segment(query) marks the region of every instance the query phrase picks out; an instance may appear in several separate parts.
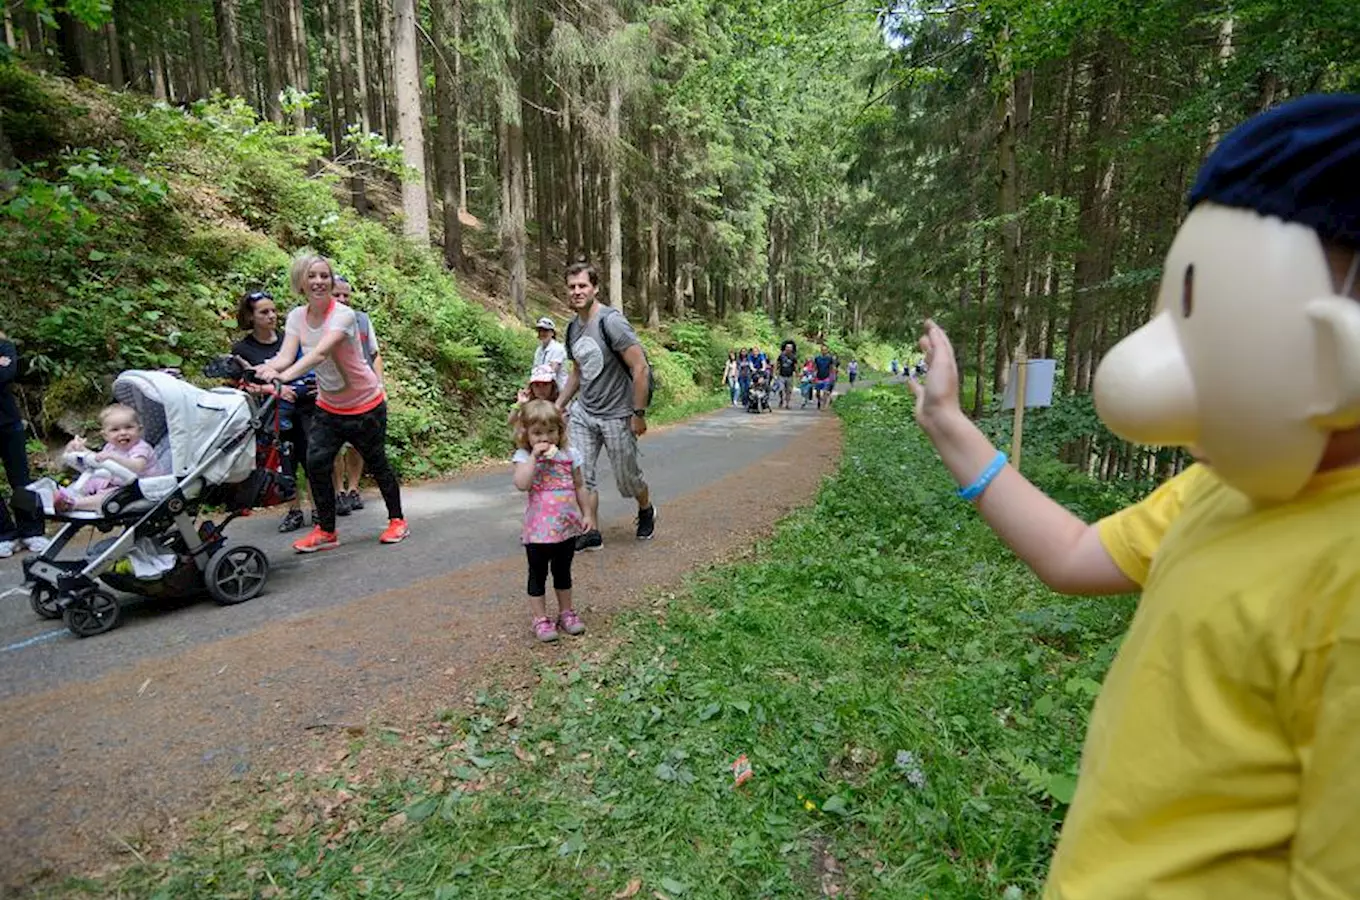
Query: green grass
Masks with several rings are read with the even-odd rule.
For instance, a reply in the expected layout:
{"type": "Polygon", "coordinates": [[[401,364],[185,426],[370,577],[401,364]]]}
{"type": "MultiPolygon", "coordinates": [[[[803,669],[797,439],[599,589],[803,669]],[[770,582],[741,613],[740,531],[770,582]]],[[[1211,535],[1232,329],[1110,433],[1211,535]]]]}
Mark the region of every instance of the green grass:
{"type": "Polygon", "coordinates": [[[649,412],[648,419],[649,426],[663,425],[722,408],[730,401],[730,393],[726,390],[705,393],[690,400],[658,408],[649,412]]]}
{"type": "MultiPolygon", "coordinates": [[[[329,773],[281,775],[253,820],[212,822],[169,863],[134,867],[106,881],[71,886],[71,893],[175,898],[292,897],[574,898],[611,896],[639,878],[639,897],[699,898],[812,897],[838,886],[862,897],[918,898],[1031,897],[1037,895],[1072,785],[1089,706],[1132,610],[1131,600],[1064,601],[1045,591],[951,492],[952,485],[916,427],[905,391],[877,387],[842,399],[836,408],[846,427],[843,462],[812,508],[790,517],[755,560],[698,575],[687,591],[616,620],[613,643],[586,640],[573,664],[546,667],[534,696],[487,693],[470,713],[449,712],[423,735],[364,737],[378,760],[387,742],[412,745],[383,777],[361,779],[355,753],[329,773]],[[755,777],[734,789],[731,764],[745,753],[755,777]]],[[[1035,474],[1086,515],[1098,516],[1126,498],[1041,464],[1035,474]]]]}

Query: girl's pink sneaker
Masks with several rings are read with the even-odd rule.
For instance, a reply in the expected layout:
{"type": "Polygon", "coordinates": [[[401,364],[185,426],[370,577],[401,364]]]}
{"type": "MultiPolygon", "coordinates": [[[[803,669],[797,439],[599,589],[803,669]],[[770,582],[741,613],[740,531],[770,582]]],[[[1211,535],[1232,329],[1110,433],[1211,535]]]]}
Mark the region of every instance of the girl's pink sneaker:
{"type": "Polygon", "coordinates": [[[570,635],[579,635],[585,632],[586,629],[581,619],[574,609],[562,610],[557,623],[558,628],[570,635]]]}
{"type": "Polygon", "coordinates": [[[552,642],[557,640],[559,635],[555,626],[549,618],[544,617],[533,620],[533,628],[536,638],[541,642],[552,642]]]}

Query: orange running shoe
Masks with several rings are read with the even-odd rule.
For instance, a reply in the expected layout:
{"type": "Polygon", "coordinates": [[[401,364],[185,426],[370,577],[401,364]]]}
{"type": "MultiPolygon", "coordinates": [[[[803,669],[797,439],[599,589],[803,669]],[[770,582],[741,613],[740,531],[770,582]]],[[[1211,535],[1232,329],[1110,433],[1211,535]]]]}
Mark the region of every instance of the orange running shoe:
{"type": "Polygon", "coordinates": [[[295,551],[301,553],[310,553],[332,549],[339,545],[338,533],[325,531],[319,525],[314,527],[309,534],[293,543],[295,551]]]}
{"type": "Polygon", "coordinates": [[[408,526],[404,519],[390,519],[387,527],[380,538],[380,542],[384,544],[395,544],[407,538],[410,534],[408,526]]]}

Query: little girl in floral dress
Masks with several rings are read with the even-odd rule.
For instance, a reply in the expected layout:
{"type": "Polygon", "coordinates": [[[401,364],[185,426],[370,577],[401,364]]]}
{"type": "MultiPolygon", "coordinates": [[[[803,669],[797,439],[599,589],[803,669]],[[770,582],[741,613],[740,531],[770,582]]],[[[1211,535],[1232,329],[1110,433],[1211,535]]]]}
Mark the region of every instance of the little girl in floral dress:
{"type": "Polygon", "coordinates": [[[577,535],[594,528],[594,522],[581,513],[585,506],[581,456],[577,450],[568,447],[565,423],[554,403],[543,400],[531,400],[523,405],[514,423],[513,485],[529,494],[521,533],[528,564],[528,595],[536,638],[544,642],[557,641],[559,629],[574,636],[585,632],[585,627],[572,605],[571,569],[577,535]],[[547,578],[551,570],[559,611],[556,623],[548,616],[545,605],[547,578]]]}

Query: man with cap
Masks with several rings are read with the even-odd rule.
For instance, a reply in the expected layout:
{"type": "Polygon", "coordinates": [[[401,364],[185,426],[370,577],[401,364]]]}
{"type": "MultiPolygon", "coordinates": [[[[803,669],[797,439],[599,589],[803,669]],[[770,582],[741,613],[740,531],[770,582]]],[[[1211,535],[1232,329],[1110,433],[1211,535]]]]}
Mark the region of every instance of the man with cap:
{"type": "Polygon", "coordinates": [[[931,321],[922,340],[931,380],[913,383],[916,418],[981,516],[1048,586],[1066,594],[1099,595],[1141,592],[1140,603],[1091,713],[1078,786],[1050,869],[1045,898],[1063,900],[1193,897],[1244,900],[1360,897],[1360,536],[1360,94],[1302,97],[1250,119],[1229,134],[1207,159],[1189,196],[1190,209],[1168,253],[1155,314],[1103,358],[1093,385],[1097,412],[1112,431],[1140,444],[1186,446],[1199,461],[1139,503],[1089,526],[1050,499],[1015,470],[960,410],[956,362],[947,336],[931,321]],[[1262,357],[1287,361],[1268,379],[1255,374],[1262,357]]]}
{"type": "Polygon", "coordinates": [[[565,388],[568,375],[567,366],[567,355],[564,345],[556,339],[557,332],[554,320],[550,317],[544,316],[539,319],[536,324],[539,345],[536,349],[533,363],[534,367],[546,365],[552,368],[559,392],[565,388]]]}

